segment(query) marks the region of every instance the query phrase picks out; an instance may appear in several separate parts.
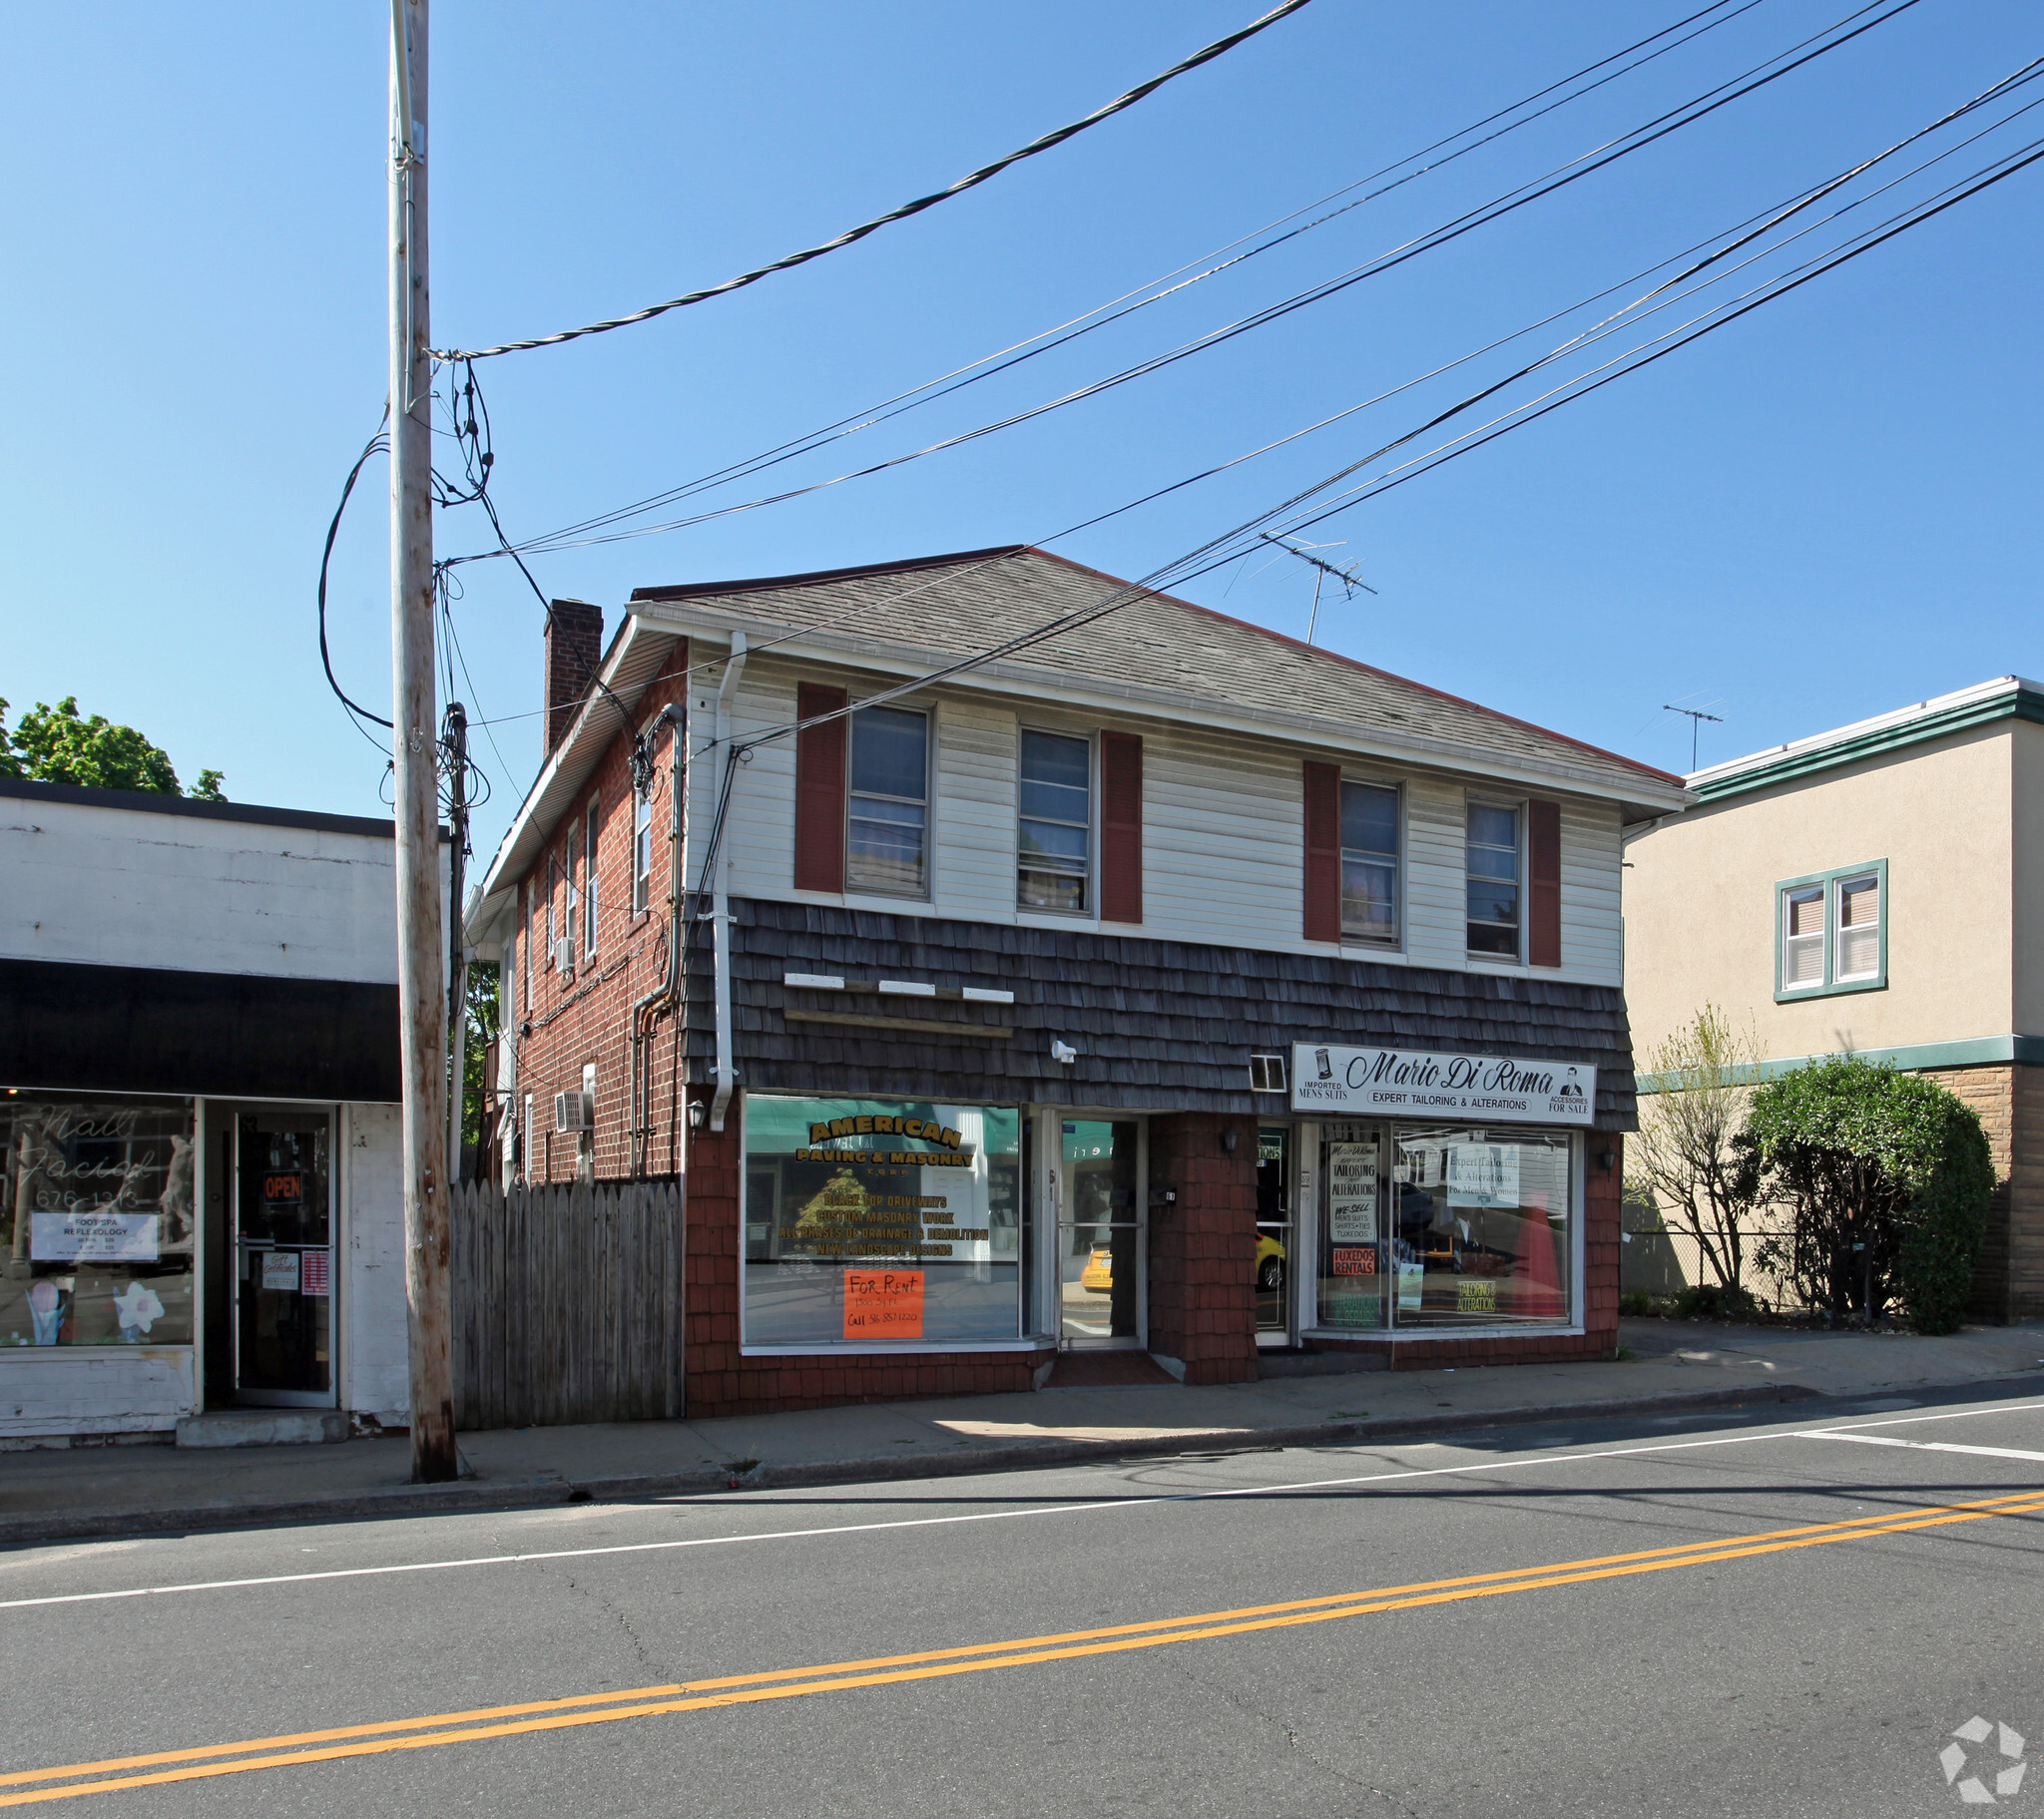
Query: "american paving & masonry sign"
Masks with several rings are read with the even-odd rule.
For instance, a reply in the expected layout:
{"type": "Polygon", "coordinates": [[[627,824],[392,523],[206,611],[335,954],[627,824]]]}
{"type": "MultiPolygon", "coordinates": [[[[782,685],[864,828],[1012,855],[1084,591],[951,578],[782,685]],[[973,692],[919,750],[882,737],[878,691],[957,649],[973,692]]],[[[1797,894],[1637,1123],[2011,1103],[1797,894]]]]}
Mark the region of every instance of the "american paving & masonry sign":
{"type": "Polygon", "coordinates": [[[1297,1113],[1328,1112],[1367,1116],[1465,1117],[1490,1123],[1591,1125],[1595,1108],[1596,1068],[1561,1061],[1298,1044],[1292,1049],[1291,1106],[1297,1113]]]}

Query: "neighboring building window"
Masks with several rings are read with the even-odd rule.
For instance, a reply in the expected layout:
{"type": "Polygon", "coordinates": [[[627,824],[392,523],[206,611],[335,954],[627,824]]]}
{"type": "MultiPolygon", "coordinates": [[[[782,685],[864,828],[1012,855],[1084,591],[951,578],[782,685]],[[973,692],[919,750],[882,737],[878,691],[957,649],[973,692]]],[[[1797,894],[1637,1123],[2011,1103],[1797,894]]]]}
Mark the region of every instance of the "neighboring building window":
{"type": "Polygon", "coordinates": [[[1516,808],[1471,802],[1468,806],[1466,860],[1467,943],[1470,954],[1518,959],[1520,954],[1521,900],[1520,871],[1520,815],[1516,808]]]}
{"type": "Polygon", "coordinates": [[[1341,791],[1341,921],[1343,937],[1392,946],[1398,942],[1399,800],[1396,788],[1344,781],[1341,791]]]}
{"type": "Polygon", "coordinates": [[[908,895],[927,894],[927,818],[928,716],[923,712],[884,707],[857,710],[850,717],[850,774],[847,806],[846,889],[908,895]]]}
{"type": "Polygon", "coordinates": [[[633,915],[644,913],[649,906],[653,843],[653,807],[651,788],[635,797],[634,814],[633,877],[633,915]]]}
{"type": "Polygon", "coordinates": [[[1886,861],[1877,861],[1786,881],[1777,886],[1778,961],[1777,1000],[1879,988],[1886,985],[1885,902],[1886,861]]]}
{"type": "Polygon", "coordinates": [[[528,880],[523,888],[525,903],[525,935],[523,963],[523,995],[521,1008],[529,1012],[532,1002],[533,951],[536,913],[535,893],[532,882],[528,880]]]}
{"type": "Polygon", "coordinates": [[[1018,903],[1021,907],[1080,912],[1088,910],[1091,866],[1091,745],[1088,739],[1025,729],[1021,735],[1018,864],[1018,903]]]}
{"type": "Polygon", "coordinates": [[[551,969],[556,965],[558,935],[555,890],[557,878],[557,865],[550,857],[548,865],[545,905],[546,949],[545,968],[551,969]]]}
{"type": "Polygon", "coordinates": [[[521,1176],[528,1184],[537,1178],[538,1158],[538,1134],[535,1096],[528,1092],[524,1097],[524,1139],[523,1150],[519,1159],[521,1176]]]}
{"type": "Polygon", "coordinates": [[[591,958],[597,954],[599,942],[599,858],[600,812],[598,801],[593,798],[588,813],[586,825],[586,869],[585,950],[591,958]]]}

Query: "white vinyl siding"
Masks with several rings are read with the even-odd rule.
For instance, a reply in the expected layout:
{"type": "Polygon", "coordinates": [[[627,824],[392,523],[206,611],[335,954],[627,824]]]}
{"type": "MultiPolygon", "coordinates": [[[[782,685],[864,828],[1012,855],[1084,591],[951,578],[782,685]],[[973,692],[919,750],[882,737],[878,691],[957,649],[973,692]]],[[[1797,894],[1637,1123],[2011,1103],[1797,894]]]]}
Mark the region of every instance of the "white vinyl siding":
{"type": "MultiPolygon", "coordinates": [[[[1117,933],[1148,938],[1302,953],[1302,758],[1339,755],[1190,724],[1133,717],[1104,723],[1144,738],[1144,922],[1117,933]]],[[[949,688],[932,691],[928,900],[847,891],[843,901],[964,921],[1071,928],[1073,915],[1016,905],[1020,732],[1024,725],[1081,736],[1099,728],[1101,716],[1068,715],[1059,706],[949,688]]],[[[1342,761],[1354,779],[1399,787],[1403,797],[1402,944],[1395,948],[1355,940],[1347,950],[1356,958],[1453,970],[1517,967],[1505,957],[1470,956],[1465,947],[1465,801],[1469,792],[1510,800],[1512,786],[1500,780],[1485,786],[1461,773],[1342,761]]],[[[1543,787],[1532,791],[1561,799],[1563,966],[1554,977],[1598,984],[1620,984],[1618,805],[1543,787]]],[[[738,771],[725,832],[734,895],[817,901],[792,889],[794,748],[784,739],[757,746],[738,771]]],[[[849,687],[854,700],[889,680],[845,668],[831,673],[762,653],[752,658],[733,708],[738,737],[792,721],[797,680],[828,681],[849,687]]],[[[689,877],[696,884],[723,774],[720,760],[701,758],[691,766],[689,877]]],[[[700,687],[691,698],[699,751],[714,721],[714,695],[700,687]]]]}

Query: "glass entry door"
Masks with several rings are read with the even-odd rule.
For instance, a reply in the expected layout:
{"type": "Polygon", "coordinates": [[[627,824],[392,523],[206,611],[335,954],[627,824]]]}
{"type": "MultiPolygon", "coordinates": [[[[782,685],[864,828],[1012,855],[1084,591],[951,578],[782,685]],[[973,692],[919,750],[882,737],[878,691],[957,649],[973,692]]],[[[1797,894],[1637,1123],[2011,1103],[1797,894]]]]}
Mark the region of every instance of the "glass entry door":
{"type": "Polygon", "coordinates": [[[1258,1133],[1258,1202],[1254,1260],[1258,1343],[1262,1347],[1287,1347],[1292,1341],[1291,1260],[1295,1252],[1292,1133],[1286,1126],[1263,1126],[1258,1133]]]}
{"type": "Polygon", "coordinates": [[[336,1401],[332,1365],[331,1141],[329,1116],[319,1112],[242,1113],[236,1118],[234,1179],[235,1400],[249,1405],[332,1406],[336,1401]]]}
{"type": "Polygon", "coordinates": [[[1061,1136],[1055,1163],[1060,1342],[1067,1349],[1138,1349],[1144,1341],[1142,1209],[1138,1197],[1138,1123],[1064,1119],[1060,1122],[1061,1136]]]}

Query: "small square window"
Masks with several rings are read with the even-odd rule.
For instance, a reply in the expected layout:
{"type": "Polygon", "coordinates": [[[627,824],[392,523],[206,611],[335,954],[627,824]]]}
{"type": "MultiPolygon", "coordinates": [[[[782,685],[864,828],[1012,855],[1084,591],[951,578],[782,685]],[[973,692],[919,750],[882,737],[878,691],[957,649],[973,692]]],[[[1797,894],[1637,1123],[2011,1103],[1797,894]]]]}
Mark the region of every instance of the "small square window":
{"type": "Polygon", "coordinates": [[[1285,1062],[1282,1054],[1257,1054],[1250,1057],[1251,1092],[1266,1094],[1284,1094],[1287,1089],[1285,1062]]]}

